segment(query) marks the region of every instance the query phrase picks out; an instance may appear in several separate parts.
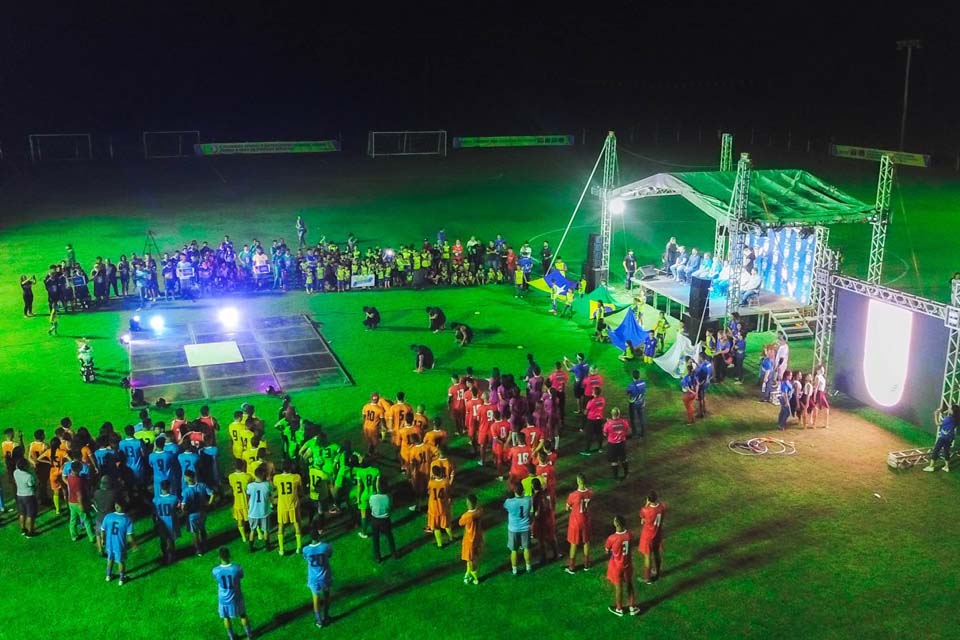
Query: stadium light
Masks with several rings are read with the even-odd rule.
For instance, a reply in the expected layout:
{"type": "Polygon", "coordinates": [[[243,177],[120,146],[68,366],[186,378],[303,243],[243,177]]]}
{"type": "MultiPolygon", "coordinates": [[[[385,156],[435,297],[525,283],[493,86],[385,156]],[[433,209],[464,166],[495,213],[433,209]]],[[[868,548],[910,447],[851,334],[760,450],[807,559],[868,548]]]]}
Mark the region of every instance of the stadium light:
{"type": "Polygon", "coordinates": [[[625,201],[620,198],[613,198],[609,203],[609,209],[612,214],[618,215],[622,214],[625,210],[625,201]]]}
{"type": "Polygon", "coordinates": [[[149,325],[152,330],[156,332],[162,332],[165,328],[165,321],[163,317],[159,315],[153,315],[149,320],[149,325]]]}
{"type": "Polygon", "coordinates": [[[222,309],[218,313],[218,319],[225,328],[230,329],[235,329],[239,323],[239,311],[234,307],[227,307],[222,309]]]}

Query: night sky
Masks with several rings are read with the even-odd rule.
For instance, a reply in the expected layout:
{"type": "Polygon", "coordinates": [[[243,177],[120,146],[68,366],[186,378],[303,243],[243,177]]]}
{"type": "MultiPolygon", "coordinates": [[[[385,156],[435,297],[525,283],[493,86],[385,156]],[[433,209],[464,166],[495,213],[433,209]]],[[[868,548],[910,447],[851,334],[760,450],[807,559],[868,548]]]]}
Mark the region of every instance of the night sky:
{"type": "Polygon", "coordinates": [[[444,128],[466,134],[558,132],[658,122],[688,126],[757,126],[842,135],[846,139],[893,143],[899,121],[905,54],[896,50],[896,39],[922,38],[912,66],[910,146],[959,144],[960,82],[960,3],[892,11],[869,2],[850,10],[804,3],[742,3],[740,7],[705,8],[689,3],[581,3],[576,10],[559,9],[557,3],[518,10],[523,3],[486,3],[476,12],[459,2],[440,12],[407,2],[388,12],[365,2],[332,11],[325,2],[304,6],[287,3],[198,3],[193,9],[158,3],[117,3],[112,7],[78,2],[73,7],[28,3],[8,8],[0,29],[0,134],[6,140],[33,132],[70,130],[133,136],[142,129],[199,128],[207,139],[308,137],[379,128],[444,128]]]}

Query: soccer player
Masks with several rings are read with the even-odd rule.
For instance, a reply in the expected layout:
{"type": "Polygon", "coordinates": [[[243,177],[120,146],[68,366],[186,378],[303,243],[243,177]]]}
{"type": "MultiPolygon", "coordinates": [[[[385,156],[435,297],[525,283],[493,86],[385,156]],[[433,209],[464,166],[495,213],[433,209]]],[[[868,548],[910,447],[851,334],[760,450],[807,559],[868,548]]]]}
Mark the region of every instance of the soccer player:
{"type": "Polygon", "coordinates": [[[532,417],[528,416],[526,419],[526,426],[520,430],[523,440],[528,447],[533,451],[537,450],[541,445],[544,438],[544,433],[542,428],[535,424],[532,417]]]}
{"type": "Polygon", "coordinates": [[[385,412],[380,403],[380,397],[378,393],[373,393],[368,403],[363,406],[361,413],[363,421],[363,437],[368,447],[368,453],[374,456],[381,439],[381,430],[383,429],[385,412]]]}
{"type": "Polygon", "coordinates": [[[420,429],[414,422],[414,415],[411,413],[405,415],[404,423],[399,428],[400,447],[399,454],[402,472],[406,473],[410,462],[410,453],[412,448],[415,444],[414,435],[418,439],[422,437],[422,433],[420,429]]]}
{"type": "Polygon", "coordinates": [[[510,449],[509,454],[510,461],[509,482],[512,484],[519,484],[527,474],[527,465],[532,461],[533,451],[531,447],[526,444],[525,440],[520,439],[518,444],[510,449]]]}
{"type": "Polygon", "coordinates": [[[148,461],[153,473],[153,493],[155,497],[160,495],[161,491],[160,486],[163,481],[167,480],[171,482],[171,492],[175,495],[179,495],[180,487],[180,477],[178,472],[175,476],[174,472],[177,460],[171,452],[165,450],[166,441],[165,437],[161,436],[155,440],[154,447],[154,452],[150,454],[148,461]]]}
{"type": "Polygon", "coordinates": [[[375,491],[381,474],[379,469],[365,461],[355,466],[354,471],[354,488],[353,492],[356,506],[359,512],[360,524],[359,537],[366,539],[369,535],[368,522],[369,500],[375,491]]]}
{"type": "Polygon", "coordinates": [[[548,544],[553,552],[553,560],[558,560],[560,556],[556,534],[555,509],[554,497],[546,490],[543,479],[539,477],[533,477],[531,483],[534,515],[533,524],[533,535],[539,543],[540,551],[540,563],[543,567],[547,562],[546,551],[548,544]]]}
{"type": "Polygon", "coordinates": [[[240,440],[240,433],[245,429],[245,425],[243,417],[243,412],[238,410],[234,412],[234,420],[229,424],[227,429],[232,446],[232,454],[235,459],[241,459],[243,454],[243,446],[240,440]]]}
{"type": "Polygon", "coordinates": [[[181,478],[182,486],[187,486],[186,475],[188,472],[192,473],[195,480],[198,475],[198,469],[200,461],[200,456],[195,447],[191,444],[187,444],[184,448],[183,452],[176,457],[181,470],[181,478]]]}
{"type": "Polygon", "coordinates": [[[114,507],[114,512],[106,515],[101,525],[101,531],[104,536],[107,561],[106,570],[106,582],[111,581],[113,576],[112,571],[115,563],[119,573],[119,585],[121,586],[128,580],[125,571],[125,566],[128,544],[136,551],[137,547],[133,537],[134,531],[133,520],[124,511],[123,505],[118,501],[114,507]]]}
{"type": "MultiPolygon", "coordinates": [[[[79,461],[71,461],[66,468],[67,474],[65,483],[67,488],[68,506],[70,516],[68,528],[72,541],[79,540],[79,532],[78,525],[83,527],[91,543],[96,540],[89,517],[90,499],[87,482],[87,478],[80,476],[84,465],[79,461]]],[[[0,511],[2,511],[2,504],[0,504],[0,511]]]]}
{"type": "Polygon", "coordinates": [[[566,385],[569,379],[569,375],[563,367],[563,362],[555,362],[555,369],[549,376],[549,382],[556,395],[557,406],[561,427],[565,419],[566,385]]]}
{"type": "Polygon", "coordinates": [[[463,380],[456,374],[452,374],[451,379],[451,384],[448,390],[448,394],[447,405],[457,433],[463,434],[465,426],[465,402],[466,387],[463,380]]]}
{"type": "Polygon", "coordinates": [[[236,636],[233,630],[231,620],[233,618],[239,618],[248,639],[253,637],[246,611],[241,585],[241,581],[244,576],[241,565],[231,563],[230,552],[227,547],[221,547],[219,551],[220,564],[212,570],[212,574],[218,586],[218,613],[223,621],[227,634],[228,640],[235,640],[236,636]]]}
{"type": "Polygon", "coordinates": [[[461,559],[466,562],[466,570],[463,580],[464,584],[479,584],[477,565],[483,550],[483,533],[481,520],[482,511],[479,507],[476,495],[470,493],[466,498],[467,510],[459,519],[458,523],[464,530],[461,551],[461,559]]]}
{"type": "Polygon", "coordinates": [[[256,537],[264,541],[266,550],[269,551],[269,517],[271,510],[271,499],[274,487],[266,479],[266,468],[262,464],[254,473],[255,480],[249,483],[246,488],[247,498],[247,510],[249,522],[249,551],[254,551],[256,537]]]}
{"type": "Polygon", "coordinates": [[[444,477],[448,480],[451,485],[454,483],[454,478],[456,474],[456,470],[454,464],[446,455],[446,448],[443,446],[437,446],[435,453],[435,457],[432,461],[431,466],[438,466],[442,468],[444,473],[444,477]]]}
{"type": "Polygon", "coordinates": [[[393,445],[399,449],[402,445],[402,441],[400,435],[400,430],[406,425],[406,414],[413,414],[413,408],[405,400],[405,393],[399,390],[396,395],[396,401],[386,412],[386,424],[388,432],[390,433],[393,445]]]}
{"type": "Polygon", "coordinates": [[[175,549],[176,541],[180,535],[180,529],[177,514],[178,497],[170,493],[171,485],[170,480],[163,480],[160,484],[160,492],[154,499],[156,530],[160,544],[162,564],[171,564],[175,558],[175,549]]]}
{"type": "Polygon", "coordinates": [[[247,524],[248,516],[247,487],[254,479],[247,471],[247,463],[243,460],[235,460],[235,471],[228,475],[228,483],[231,488],[234,500],[233,507],[233,517],[236,522],[242,541],[247,542],[247,524]]]}
{"type": "Polygon", "coordinates": [[[133,436],[136,431],[134,425],[128,425],[124,428],[124,432],[127,437],[121,440],[118,446],[118,450],[126,456],[126,465],[130,470],[133,475],[138,490],[142,484],[145,478],[144,461],[144,452],[143,443],[133,436]]]}
{"type": "Polygon", "coordinates": [[[644,580],[646,584],[652,584],[653,580],[657,579],[661,572],[663,544],[662,533],[663,518],[666,510],[666,505],[660,502],[656,491],[651,491],[648,496],[645,505],[641,508],[640,515],[642,529],[638,548],[644,559],[644,580]],[[656,572],[651,572],[651,559],[654,567],[656,572]]]}
{"type": "Polygon", "coordinates": [[[500,411],[496,411],[494,415],[495,419],[490,428],[492,443],[492,451],[498,480],[503,480],[502,467],[510,462],[510,452],[508,443],[511,433],[510,423],[508,419],[502,419],[500,411]]]}
{"type": "Polygon", "coordinates": [[[185,485],[182,490],[180,502],[182,512],[187,515],[188,528],[192,534],[196,555],[200,557],[203,553],[203,544],[207,538],[205,523],[207,506],[211,506],[215,498],[213,491],[203,483],[197,481],[195,471],[186,471],[183,476],[185,485]]]}
{"type": "Polygon", "coordinates": [[[522,550],[525,566],[528,573],[532,571],[530,545],[530,535],[532,512],[532,497],[522,495],[523,490],[517,483],[513,488],[513,495],[504,502],[504,508],[508,514],[508,548],[510,552],[511,565],[513,575],[518,575],[518,550],[522,550]]]}
{"type": "Polygon", "coordinates": [[[603,434],[606,438],[608,459],[614,479],[618,479],[618,466],[623,472],[623,479],[626,479],[628,472],[628,465],[626,457],[626,440],[629,427],[628,422],[622,418],[619,408],[614,407],[611,412],[611,418],[603,425],[603,434]]]}
{"type": "Polygon", "coordinates": [[[628,611],[631,616],[639,614],[639,609],[635,604],[635,591],[633,581],[633,571],[631,550],[632,534],[624,527],[624,519],[618,515],[613,518],[615,532],[608,537],[605,544],[605,549],[609,555],[607,578],[613,585],[615,604],[608,607],[609,612],[620,617],[624,616],[623,603],[623,596],[625,591],[629,599],[628,611]]]}
{"type": "Polygon", "coordinates": [[[302,539],[299,520],[299,501],[302,490],[302,480],[296,469],[296,462],[289,460],[283,464],[283,472],[275,475],[273,481],[277,496],[278,550],[280,556],[284,556],[284,529],[286,524],[291,524],[294,530],[297,555],[302,551],[302,539]]]}
{"type": "Polygon", "coordinates": [[[569,551],[569,562],[565,572],[574,576],[575,570],[576,553],[579,545],[583,545],[584,571],[590,570],[590,559],[589,555],[591,530],[590,508],[593,492],[586,485],[584,474],[578,474],[576,478],[577,484],[577,489],[569,494],[566,503],[566,511],[570,514],[568,525],[567,540],[570,546],[569,551]]]}
{"type": "Polygon", "coordinates": [[[474,451],[478,456],[478,464],[482,467],[484,460],[486,451],[491,440],[491,436],[490,432],[491,426],[495,420],[495,414],[497,410],[497,405],[491,401],[489,392],[483,392],[481,395],[481,403],[478,411],[479,415],[479,420],[477,428],[477,436],[474,442],[474,451]]]}
{"type": "Polygon", "coordinates": [[[424,531],[433,533],[436,541],[437,548],[443,548],[442,531],[447,534],[449,543],[453,541],[453,536],[450,523],[451,519],[451,502],[452,498],[450,482],[444,475],[444,471],[442,467],[434,465],[431,470],[431,478],[428,483],[428,500],[427,525],[424,531]]]}
{"type": "Polygon", "coordinates": [[[411,447],[408,474],[413,492],[413,504],[408,508],[412,511],[417,511],[423,497],[426,493],[428,488],[430,470],[435,453],[433,449],[420,440],[419,436],[413,435],[415,444],[411,447]]]}
{"type": "Polygon", "coordinates": [[[316,627],[320,628],[329,623],[330,590],[333,578],[329,563],[333,554],[332,545],[321,540],[322,531],[315,529],[311,532],[312,542],[303,549],[302,554],[308,565],[307,585],[311,592],[316,627]],[[321,594],[323,597],[322,610],[320,602],[321,594]]]}
{"type": "Polygon", "coordinates": [[[485,402],[479,391],[480,390],[475,384],[470,391],[471,398],[465,402],[465,422],[467,435],[474,455],[477,453],[477,442],[478,432],[481,420],[481,409],[485,402]]]}
{"type": "Polygon", "coordinates": [[[592,388],[591,399],[587,402],[585,410],[585,423],[584,427],[585,441],[585,449],[579,453],[585,456],[591,455],[594,441],[598,444],[598,452],[602,450],[602,444],[603,440],[602,429],[604,419],[605,399],[602,395],[602,388],[598,386],[592,388]]]}
{"type": "Polygon", "coordinates": [[[432,419],[432,429],[423,434],[423,442],[429,447],[435,449],[445,445],[447,440],[447,433],[442,428],[442,419],[438,416],[432,419]]]}

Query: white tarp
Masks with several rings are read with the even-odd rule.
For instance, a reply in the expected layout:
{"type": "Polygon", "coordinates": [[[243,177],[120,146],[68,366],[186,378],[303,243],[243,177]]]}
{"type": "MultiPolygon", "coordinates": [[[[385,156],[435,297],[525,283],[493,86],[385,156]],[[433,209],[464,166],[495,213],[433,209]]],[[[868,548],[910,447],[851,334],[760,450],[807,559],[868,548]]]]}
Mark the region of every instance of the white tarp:
{"type": "Polygon", "coordinates": [[[686,374],[685,367],[686,357],[696,357],[700,350],[700,343],[693,344],[686,335],[678,332],[676,340],[670,349],[662,355],[654,359],[654,362],[662,369],[673,377],[678,379],[686,374]]]}

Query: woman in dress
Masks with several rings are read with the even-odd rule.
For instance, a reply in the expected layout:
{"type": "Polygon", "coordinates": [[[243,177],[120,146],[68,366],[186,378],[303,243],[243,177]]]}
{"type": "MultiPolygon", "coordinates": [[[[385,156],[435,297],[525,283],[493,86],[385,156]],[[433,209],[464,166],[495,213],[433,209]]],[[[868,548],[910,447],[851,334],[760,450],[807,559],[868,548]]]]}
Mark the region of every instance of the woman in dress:
{"type": "Polygon", "coordinates": [[[813,383],[813,391],[812,412],[811,426],[816,427],[820,411],[825,411],[825,421],[824,428],[829,427],[830,406],[826,394],[826,385],[825,368],[822,364],[817,367],[813,383]]]}

